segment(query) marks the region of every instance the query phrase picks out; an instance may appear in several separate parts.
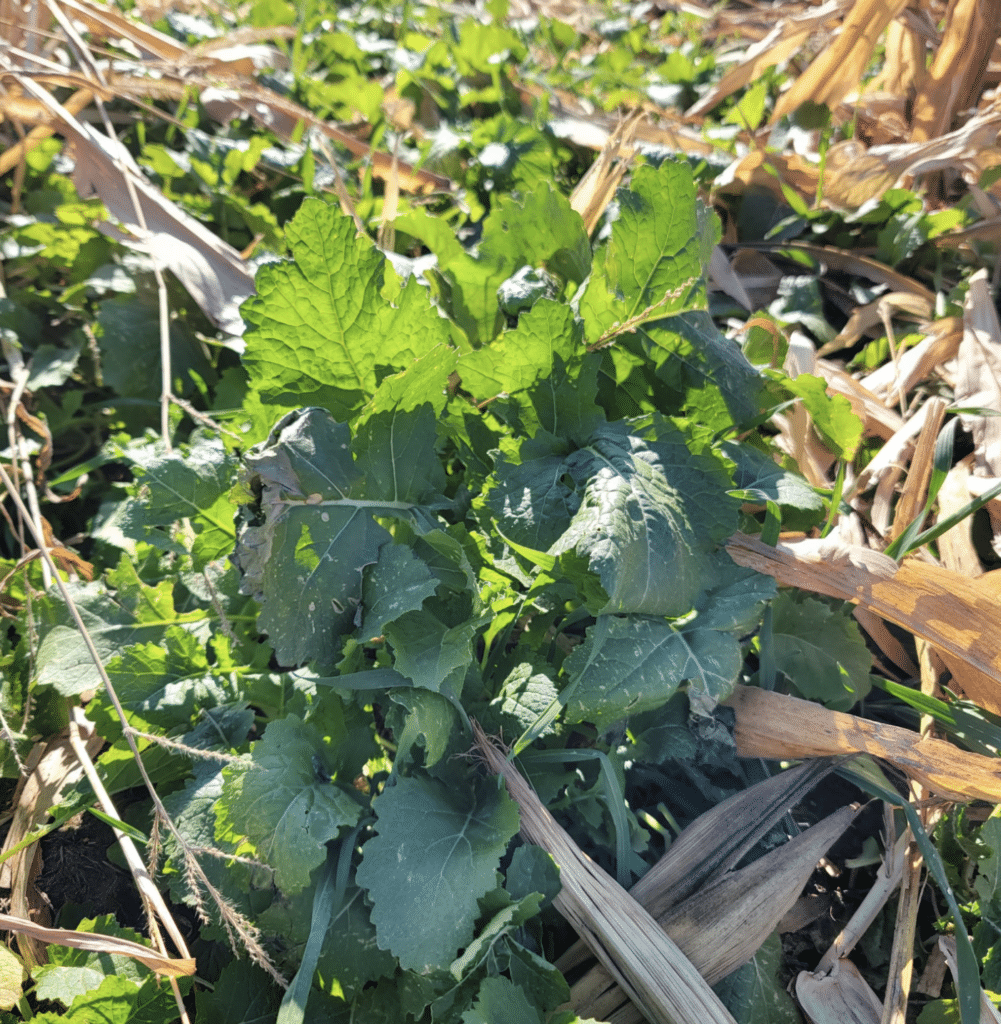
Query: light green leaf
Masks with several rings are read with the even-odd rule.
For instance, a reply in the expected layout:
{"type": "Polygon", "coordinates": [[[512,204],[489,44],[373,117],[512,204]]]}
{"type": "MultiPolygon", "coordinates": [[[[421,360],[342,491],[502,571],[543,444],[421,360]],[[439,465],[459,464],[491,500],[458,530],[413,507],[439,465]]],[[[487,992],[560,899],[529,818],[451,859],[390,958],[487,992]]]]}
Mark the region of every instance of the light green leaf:
{"type": "Polygon", "coordinates": [[[485,399],[504,393],[512,394],[531,387],[551,374],[556,356],[566,364],[582,352],[583,333],[580,321],[576,321],[569,306],[543,298],[529,311],[521,316],[515,328],[504,333],[491,344],[463,356],[459,359],[457,368],[463,388],[478,398],[485,399]]]}
{"type": "Polygon", "coordinates": [[[794,378],[788,378],[783,381],[785,387],[801,398],[823,440],[838,458],[849,460],[853,459],[862,440],[863,424],[853,411],[847,398],[842,395],[828,395],[826,382],[822,378],[807,374],[801,374],[794,378]]]}
{"type": "MultiPolygon", "coordinates": [[[[213,707],[227,700],[226,684],[215,678],[210,671],[203,643],[182,627],[169,626],[161,643],[135,644],[108,662],[107,670],[120,700],[126,710],[138,719],[137,727],[153,725],[168,730],[175,726],[188,723],[194,712],[213,707]]],[[[120,735],[120,723],[109,698],[102,691],[89,706],[89,714],[106,740],[113,741],[120,735]]]]}
{"type": "Polygon", "coordinates": [[[388,310],[381,297],[386,261],[368,239],[357,238],[353,220],[317,199],[307,199],[285,231],[294,262],[264,264],[256,278],[257,295],[245,301],[240,312],[248,326],[244,361],[252,386],[267,399],[282,399],[286,405],[318,401],[340,414],[355,409],[376,392],[378,366],[402,368],[448,339],[447,326],[434,309],[426,292],[414,280],[403,289],[397,311],[388,310]]]}
{"type": "Polygon", "coordinates": [[[310,872],[326,858],[325,842],[337,837],[343,827],[356,824],[361,812],[361,806],[336,784],[319,778],[314,758],[324,768],[326,777],[335,776],[334,759],[316,728],[292,715],[269,723],[262,739],[254,745],[251,762],[244,768],[226,769],[219,815],[221,825],[229,832],[246,835],[259,857],[274,868],[278,887],[292,893],[309,885],[310,872]]]}
{"type": "Polygon", "coordinates": [[[22,997],[24,983],[27,979],[28,974],[20,958],[6,945],[0,945],[0,1010],[11,1010],[22,997]]]}
{"type": "Polygon", "coordinates": [[[629,189],[618,190],[619,215],[599,268],[597,265],[579,305],[589,341],[594,342],[615,323],[621,324],[650,310],[648,319],[656,319],[706,305],[701,256],[706,247],[701,234],[716,228],[699,224],[696,209],[695,187],[688,165],[666,161],[657,168],[642,165],[633,175],[629,189]]]}
{"type": "Polygon", "coordinates": [[[474,346],[489,343],[502,323],[497,291],[501,284],[522,266],[542,267],[565,281],[583,282],[590,267],[590,244],[580,216],[570,208],[569,201],[548,182],[540,182],[520,200],[510,195],[498,195],[483,223],[482,237],[477,256],[467,253],[442,221],[418,212],[403,215],[396,220],[397,228],[421,239],[438,256],[438,268],[447,283],[447,305],[451,314],[474,346]]]}
{"type": "Polygon", "coordinates": [[[137,476],[133,496],[126,503],[117,521],[127,537],[154,544],[164,550],[183,551],[185,547],[167,530],[183,518],[190,520],[196,534],[192,548],[196,572],[211,560],[231,552],[235,537],[234,517],[236,508],[228,496],[235,479],[237,463],[218,440],[202,438],[189,447],[167,453],[162,443],[133,445],[120,450],[120,456],[130,464],[137,476]]]}
{"type": "Polygon", "coordinates": [[[359,415],[362,420],[374,414],[382,412],[410,412],[425,404],[432,408],[436,416],[440,416],[448,401],[449,377],[458,365],[458,354],[455,349],[444,345],[438,345],[415,360],[398,373],[383,379],[373,397],[359,415]]]}
{"type": "Polygon", "coordinates": [[[517,808],[503,787],[498,787],[495,780],[482,780],[474,786],[451,785],[420,775],[399,778],[374,801],[377,835],[366,843],[356,880],[368,891],[380,947],[394,952],[405,969],[423,972],[447,967],[473,937],[475,919],[480,915],[477,899],[495,887],[500,858],[519,826],[517,808]]]}
{"type": "MultiPolygon", "coordinates": [[[[66,946],[54,945],[50,948],[49,963],[32,969],[32,977],[36,984],[36,995],[40,999],[57,1001],[68,1007],[79,997],[98,989],[105,978],[113,975],[128,980],[134,992],[152,972],[132,957],[116,954],[91,952],[66,946]]],[[[110,914],[81,921],[75,930],[88,934],[109,935],[149,946],[147,938],[132,930],[119,926],[114,916],[110,914]]]]}
{"type": "Polygon", "coordinates": [[[581,217],[570,205],[568,199],[548,182],[541,181],[520,200],[510,195],[498,195],[485,222],[480,251],[481,260],[498,267],[510,266],[512,270],[525,265],[541,267],[565,281],[581,284],[587,277],[591,268],[591,246],[581,217]]]}

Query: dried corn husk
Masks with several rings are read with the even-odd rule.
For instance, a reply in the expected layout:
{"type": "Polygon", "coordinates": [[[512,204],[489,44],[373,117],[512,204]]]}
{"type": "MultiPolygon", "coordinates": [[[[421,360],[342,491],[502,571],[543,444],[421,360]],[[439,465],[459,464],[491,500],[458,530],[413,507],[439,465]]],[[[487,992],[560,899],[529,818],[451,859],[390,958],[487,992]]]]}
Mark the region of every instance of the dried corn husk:
{"type": "Polygon", "coordinates": [[[839,959],[829,974],[820,976],[802,971],[796,981],[796,994],[801,1006],[812,1024],[881,1024],[882,1006],[878,998],[850,960],[839,959]]]}
{"type": "MultiPolygon", "coordinates": [[[[721,877],[738,863],[779,820],[835,767],[833,759],[815,759],[775,775],[731,796],[706,812],[688,826],[660,859],[629,891],[656,919],[721,877]]],[[[557,965],[561,971],[568,972],[585,964],[591,958],[586,943],[578,942],[559,959],[557,965]]]]}
{"type": "MultiPolygon", "coordinates": [[[[708,983],[713,985],[750,960],[794,904],[822,856],[850,824],[857,810],[847,806],[780,847],[775,848],[745,868],[729,874],[658,916],[657,920],[708,983]]],[[[599,964],[571,988],[571,1005],[581,1017],[614,1021],[618,1024],[638,1024],[643,1018],[635,1006],[622,1006],[627,997],[599,964]]]]}
{"type": "Polygon", "coordinates": [[[562,890],[553,902],[556,909],[571,923],[649,1021],[679,1024],[735,1024],[734,1019],[691,963],[642,906],[578,848],[562,827],[555,821],[522,776],[474,720],[472,724],[475,743],[489,769],[501,775],[521,811],[521,835],[549,852],[561,869],[562,890]]]}

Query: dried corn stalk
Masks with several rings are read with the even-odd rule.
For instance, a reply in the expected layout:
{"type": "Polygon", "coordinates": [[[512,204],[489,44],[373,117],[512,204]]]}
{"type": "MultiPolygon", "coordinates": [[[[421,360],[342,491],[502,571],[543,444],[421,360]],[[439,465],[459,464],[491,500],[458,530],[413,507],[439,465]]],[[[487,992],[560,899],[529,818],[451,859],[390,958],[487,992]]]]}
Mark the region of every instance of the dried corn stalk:
{"type": "Polygon", "coordinates": [[[726,703],[736,711],[736,745],[740,756],[773,759],[794,759],[862,752],[886,760],[938,795],[965,802],[975,799],[1001,803],[1001,761],[959,749],[946,741],[923,737],[905,729],[830,710],[814,703],[786,695],[739,685],[726,703]]]}

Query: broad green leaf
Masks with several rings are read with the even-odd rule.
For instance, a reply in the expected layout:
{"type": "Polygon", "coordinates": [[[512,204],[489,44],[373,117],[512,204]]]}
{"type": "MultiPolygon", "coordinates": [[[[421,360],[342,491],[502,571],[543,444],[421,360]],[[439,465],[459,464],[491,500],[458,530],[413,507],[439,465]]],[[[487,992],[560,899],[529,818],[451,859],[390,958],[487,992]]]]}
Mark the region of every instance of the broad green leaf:
{"type": "Polygon", "coordinates": [[[426,597],[434,595],[439,581],[431,572],[426,563],[415,556],[411,548],[400,544],[383,546],[376,564],[366,569],[363,587],[364,616],[361,628],[363,636],[373,638],[381,636],[385,626],[407,612],[420,610],[426,597]]]}
{"type": "Polygon", "coordinates": [[[766,603],[776,595],[777,587],[773,578],[735,564],[725,549],[716,554],[713,584],[696,602],[698,616],[694,623],[698,628],[730,631],[738,635],[750,633],[760,622],[766,603]]]}
{"type": "Polygon", "coordinates": [[[797,600],[787,593],[781,593],[773,603],[773,644],[776,667],[785,675],[800,694],[808,699],[820,701],[837,710],[847,710],[868,693],[872,658],[849,609],[837,610],[822,601],[808,597],[797,600]]]}
{"type": "Polygon", "coordinates": [[[391,699],[408,711],[404,729],[397,738],[397,754],[395,763],[402,768],[414,762],[413,747],[420,741],[425,751],[424,763],[427,768],[439,762],[446,752],[457,718],[455,709],[447,698],[427,690],[417,688],[410,690],[397,690],[391,694],[391,699]]]}
{"type": "Polygon", "coordinates": [[[657,376],[687,398],[688,404],[697,407],[704,404],[707,385],[715,386],[721,395],[731,422],[738,425],[752,421],[759,411],[757,397],[763,383],[761,375],[750,364],[736,343],[722,334],[706,310],[693,310],[669,318],[652,321],[637,328],[636,333],[643,350],[655,365],[657,376]]]}
{"type": "Polygon", "coordinates": [[[361,412],[362,419],[380,412],[410,412],[426,404],[432,408],[436,416],[442,415],[448,400],[450,376],[458,365],[458,353],[448,346],[438,345],[415,360],[398,373],[386,378],[381,382],[372,399],[361,412]]]}
{"type": "Polygon", "coordinates": [[[356,880],[368,891],[380,946],[396,954],[404,968],[421,972],[448,966],[473,937],[474,923],[479,914],[477,899],[494,888],[500,859],[519,826],[517,807],[496,780],[482,780],[475,786],[451,785],[420,775],[399,778],[374,801],[377,835],[366,843],[356,880]]]}
{"type": "Polygon", "coordinates": [[[24,983],[27,979],[28,974],[20,958],[6,945],[1,945],[0,950],[0,1010],[11,1010],[22,996],[24,983]]]}
{"type": "Polygon", "coordinates": [[[700,224],[696,211],[695,188],[690,169],[684,164],[666,161],[657,168],[642,165],[633,175],[629,188],[618,191],[619,215],[613,226],[611,238],[581,300],[580,311],[585,323],[588,340],[593,342],[613,326],[647,314],[644,319],[657,319],[686,310],[705,306],[702,260],[708,242],[702,235],[715,230],[708,223],[700,224]]]}
{"type": "MultiPolygon", "coordinates": [[[[144,642],[161,643],[168,625],[187,622],[202,632],[203,612],[179,616],[173,606],[173,583],[167,578],[151,587],[140,580],[131,561],[124,554],[117,567],[106,576],[110,588],[101,583],[68,584],[70,592],[103,663],[135,644],[144,642]]],[[[36,623],[41,637],[37,658],[38,684],[52,686],[65,696],[74,696],[89,689],[100,689],[102,681],[89,652],[67,608],[59,596],[52,595],[35,604],[36,623]]]]}
{"type": "Polygon", "coordinates": [[[542,1017],[538,1009],[530,1003],[523,990],[506,978],[498,976],[485,978],[480,987],[477,1000],[473,1007],[462,1015],[462,1024],[542,1024],[542,1017]]]}
{"type": "MultiPolygon", "coordinates": [[[[543,672],[535,672],[531,663],[522,663],[514,668],[505,679],[491,705],[491,709],[502,725],[506,726],[504,732],[519,735],[532,725],[557,697],[556,685],[550,677],[543,672]]],[[[540,735],[545,736],[554,729],[551,723],[540,735]]]]}
{"type": "MultiPolygon", "coordinates": [[[[148,297],[124,296],[105,300],[99,304],[97,319],[103,383],[118,396],[152,401],[158,399],[161,391],[160,315],[156,301],[150,301],[148,297]]],[[[191,370],[204,379],[211,371],[198,339],[182,318],[170,322],[171,367],[177,395],[186,395],[192,392],[191,370]]]]}
{"type": "Polygon", "coordinates": [[[136,473],[135,496],[128,501],[117,521],[127,537],[148,542],[165,550],[182,551],[186,549],[168,529],[184,517],[190,521],[196,533],[191,547],[196,571],[212,560],[231,552],[236,533],[233,520],[236,509],[229,496],[235,477],[236,461],[218,440],[202,438],[188,448],[167,453],[162,443],[131,445],[119,452],[136,473]]]}
{"type": "Polygon", "coordinates": [[[649,442],[611,426],[596,434],[588,446],[568,456],[565,470],[583,492],[581,505],[567,531],[550,550],[560,552],[574,549],[588,557],[610,599],[605,613],[630,613],[678,616],[690,610],[700,591],[711,581],[708,552],[736,526],[736,502],[725,495],[726,479],[712,459],[691,454],[677,431],[662,429],[659,438],[649,442]]]}
{"type": "Polygon", "coordinates": [[[253,749],[252,758],[245,768],[227,769],[220,806],[220,823],[232,833],[247,835],[259,858],[273,866],[278,887],[291,893],[308,886],[310,872],[325,860],[325,841],[336,838],[343,827],[356,824],[361,812],[361,806],[336,784],[321,778],[316,765],[324,766],[327,779],[334,774],[333,759],[318,729],[292,715],[271,722],[253,749]]]}
{"type": "Polygon", "coordinates": [[[437,692],[458,692],[467,666],[473,661],[472,642],[476,629],[475,622],[464,622],[454,627],[448,627],[430,611],[422,610],[407,613],[386,626],[384,632],[394,650],[396,671],[412,681],[413,685],[437,692]]]}
{"type": "Polygon", "coordinates": [[[802,1018],[779,977],[783,957],[782,946],[778,934],[774,933],[762,945],[751,960],[717,984],[715,990],[738,1024],[802,1024],[802,1018]]]}
{"type": "Polygon", "coordinates": [[[822,499],[804,478],[781,467],[767,454],[749,444],[726,441],[721,446],[725,455],[735,463],[734,484],[737,489],[758,493],[762,501],[771,500],[781,505],[812,511],[820,511],[824,507],[822,499]]]}
{"type": "MultiPolygon", "coordinates": [[[[123,707],[135,717],[133,724],[145,728],[155,725],[166,730],[189,722],[195,712],[213,707],[227,700],[227,685],[210,671],[203,644],[189,632],[178,626],[169,626],[161,643],[136,644],[110,660],[106,668],[123,707]]],[[[106,740],[114,741],[120,734],[120,723],[108,696],[102,692],[89,707],[88,712],[106,740]]]]}
{"type": "Polygon", "coordinates": [[[623,719],[661,706],[669,700],[683,681],[692,679],[695,700],[708,710],[731,693],[741,666],[740,647],[729,633],[697,628],[681,633],[661,619],[633,616],[623,617],[604,615],[588,631],[586,641],[574,650],[563,665],[571,681],[565,692],[568,720],[572,722],[590,721],[600,730],[623,719]]]}
{"type": "Polygon", "coordinates": [[[480,257],[483,262],[499,266],[509,266],[513,269],[525,265],[543,268],[565,281],[581,284],[587,277],[591,268],[591,246],[580,215],[572,209],[568,200],[548,182],[540,182],[520,200],[510,195],[499,196],[484,224],[483,239],[480,245],[480,257]]]}
{"type": "Polygon", "coordinates": [[[520,317],[515,328],[504,333],[491,344],[460,357],[457,367],[463,388],[481,400],[505,393],[510,394],[528,389],[551,374],[556,356],[566,364],[582,352],[583,333],[569,306],[543,298],[520,317]]]}
{"type": "Polygon", "coordinates": [[[450,967],[450,972],[457,981],[469,976],[492,954],[499,939],[514,930],[539,913],[543,897],[538,893],[530,893],[519,900],[508,902],[497,910],[459,957],[450,967]]]}
{"type": "Polygon", "coordinates": [[[531,1002],[545,1011],[550,1011],[570,1000],[570,989],[561,972],[552,964],[536,953],[516,942],[509,936],[507,940],[508,957],[507,966],[512,982],[527,994],[531,1002]]]}
{"type": "Polygon", "coordinates": [[[980,900],[983,910],[993,903],[992,916],[996,917],[998,908],[1001,908],[1001,811],[996,807],[981,827],[978,838],[989,853],[977,862],[977,876],[974,881],[974,888],[980,900]]]}
{"type": "Polygon", "coordinates": [[[570,208],[569,202],[548,182],[540,182],[520,200],[508,195],[499,195],[484,221],[479,251],[475,256],[465,251],[442,221],[420,213],[404,214],[396,220],[397,228],[420,238],[438,256],[438,268],[447,283],[446,307],[474,346],[488,343],[497,332],[502,321],[497,292],[501,284],[522,266],[542,267],[565,281],[583,282],[590,267],[590,244],[580,216],[570,208]]]}
{"type": "MultiPolygon", "coordinates": [[[[132,957],[116,954],[91,952],[66,946],[54,945],[50,949],[48,964],[33,968],[32,977],[36,984],[36,995],[40,999],[57,1001],[68,1007],[79,997],[100,987],[105,978],[113,975],[129,980],[136,990],[152,972],[132,957]]],[[[81,921],[75,930],[83,933],[109,935],[145,945],[150,945],[146,938],[133,930],[119,926],[111,914],[81,921]]]]}
{"type": "Polygon", "coordinates": [[[336,979],[347,996],[381,977],[391,977],[396,969],[396,959],[392,954],[378,947],[375,927],[371,920],[362,889],[349,885],[340,907],[335,914],[328,930],[319,962],[321,976],[336,979]]]}
{"type": "Polygon", "coordinates": [[[544,897],[546,904],[550,903],[561,890],[560,870],[549,853],[534,845],[522,845],[515,850],[505,876],[505,888],[512,897],[517,900],[533,892],[540,893],[544,897]]]}
{"type": "Polygon", "coordinates": [[[687,661],[682,671],[685,678],[689,680],[688,695],[691,707],[697,714],[708,716],[719,702],[730,696],[738,679],[743,661],[740,645],[735,638],[728,633],[713,629],[696,627],[684,629],[680,636],[686,647],[687,661]]]}
{"type": "Polygon", "coordinates": [[[353,444],[347,426],[335,422],[322,410],[310,409],[288,415],[276,426],[268,440],[247,456],[250,485],[259,496],[256,524],[243,527],[234,557],[244,576],[241,588],[261,603],[260,629],[268,634],[281,664],[294,665],[314,660],[332,665],[340,649],[340,635],[362,623],[363,572],[376,561],[390,534],[373,520],[373,515],[421,515],[428,520],[427,503],[437,507],[445,503],[439,492],[445,478],[434,449],[434,417],[428,405],[410,413],[381,413],[370,418],[353,444]]]}
{"type": "Polygon", "coordinates": [[[377,367],[402,368],[448,339],[447,326],[434,309],[427,294],[414,280],[404,288],[396,311],[390,309],[381,297],[386,260],[367,239],[357,238],[353,220],[319,200],[307,199],[285,231],[294,262],[264,264],[256,278],[257,295],[245,301],[240,312],[247,325],[244,361],[252,386],[266,399],[298,404],[317,401],[339,415],[357,408],[375,393],[378,382],[377,367]]]}
{"type": "Polygon", "coordinates": [[[862,440],[863,424],[853,411],[847,398],[842,395],[828,395],[826,382],[822,378],[807,374],[801,374],[794,378],[788,378],[783,381],[785,387],[801,398],[823,440],[838,458],[849,460],[853,459],[862,440]]]}
{"type": "Polygon", "coordinates": [[[195,997],[198,1024],[272,1024],[281,999],[280,990],[263,970],[244,959],[235,959],[225,966],[212,988],[196,986],[195,997]]]}
{"type": "Polygon", "coordinates": [[[495,481],[487,496],[487,505],[497,518],[500,533],[512,542],[545,552],[565,533],[580,505],[580,498],[566,477],[566,453],[555,438],[537,436],[534,442],[525,442],[518,448],[512,443],[504,443],[495,456],[495,481]]]}
{"type": "Polygon", "coordinates": [[[370,417],[358,429],[353,446],[356,457],[364,472],[363,496],[381,503],[430,504],[449,504],[441,497],[446,484],[445,474],[434,450],[436,436],[436,419],[430,403],[408,412],[393,410],[370,417]]]}

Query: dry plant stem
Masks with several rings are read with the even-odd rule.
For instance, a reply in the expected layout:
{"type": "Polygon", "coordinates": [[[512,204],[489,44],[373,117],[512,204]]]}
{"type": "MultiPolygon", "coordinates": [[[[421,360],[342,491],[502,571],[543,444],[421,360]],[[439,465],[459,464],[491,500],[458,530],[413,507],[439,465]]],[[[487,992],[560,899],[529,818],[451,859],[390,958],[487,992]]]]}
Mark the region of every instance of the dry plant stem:
{"type": "Polygon", "coordinates": [[[891,539],[895,539],[923,512],[933,465],[936,441],[945,416],[946,404],[941,398],[935,397],[928,401],[929,408],[924,420],[924,425],[917,439],[915,451],[911,461],[906,482],[899,500],[890,535],[891,539]]]}
{"type": "Polygon", "coordinates": [[[900,882],[905,864],[905,854],[909,837],[908,831],[884,854],[884,860],[877,873],[877,879],[848,923],[822,958],[813,974],[820,975],[829,972],[837,961],[846,957],[873,922],[900,882]]]}
{"type": "MultiPolygon", "coordinates": [[[[5,341],[3,345],[3,351],[10,367],[14,388],[9,400],[6,419],[9,446],[12,454],[12,465],[15,471],[20,470],[33,523],[37,531],[44,535],[39,503],[28,454],[24,439],[17,430],[16,423],[17,411],[27,384],[29,372],[18,347],[5,341]]],[[[51,572],[43,561],[43,585],[46,590],[51,586],[51,572]]],[[[22,551],[24,546],[22,536],[22,551]]]]}
{"type": "MultiPolygon", "coordinates": [[[[280,984],[287,987],[287,982],[273,966],[252,932],[252,927],[229,907],[209,880],[164,807],[149,776],[129,726],[124,709],[79,611],[47,550],[41,546],[44,538],[39,535],[35,537],[44,558],[48,561],[61,595],[99,674],[124,730],[124,734],[156,812],[183,852],[186,872],[192,882],[210,894],[231,937],[234,928],[253,959],[280,984]]],[[[0,482],[11,491],[11,497],[20,512],[27,518],[27,512],[19,494],[11,490],[11,481],[4,467],[0,463],[0,482]]]]}
{"type": "MultiPolygon", "coordinates": [[[[131,838],[116,828],[115,833],[126,861],[145,902],[155,910],[179,952],[186,958],[191,958],[184,939],[163,899],[151,878],[131,838]]],[[[105,813],[114,820],[121,820],[117,810],[105,788],[87,751],[83,745],[77,723],[72,716],[69,725],[70,743],[105,813]]],[[[81,709],[75,708],[73,712],[82,713],[81,709]]]]}
{"type": "Polygon", "coordinates": [[[647,912],[606,873],[585,856],[547,811],[523,777],[473,720],[474,740],[489,769],[502,776],[521,813],[521,832],[524,838],[546,849],[560,867],[562,888],[553,905],[591,946],[593,952],[650,1022],[671,1021],[675,1024],[736,1023],[710,987],[647,912]]]}
{"type": "Polygon", "coordinates": [[[167,976],[191,976],[195,969],[195,960],[181,960],[165,958],[155,950],[135,942],[118,937],[63,929],[47,928],[15,916],[0,914],[0,929],[30,936],[46,945],[53,944],[99,953],[125,955],[144,963],[152,970],[167,976]]]}
{"type": "MultiPolygon", "coordinates": [[[[147,909],[149,929],[154,944],[165,958],[169,958],[153,914],[149,911],[155,908],[156,914],[165,926],[182,958],[194,964],[183,938],[171,914],[148,872],[131,838],[123,832],[114,828],[117,840],[147,909]]],[[[83,716],[82,708],[74,708],[69,721],[69,741],[105,813],[114,820],[120,820],[117,809],[106,790],[82,741],[75,715],[83,716]]],[[[170,982],[181,1019],[186,1024],[190,1024],[185,1005],[175,978],[171,977],[170,982]]]]}
{"type": "MultiPolygon", "coordinates": [[[[355,224],[357,233],[361,235],[366,234],[365,226],[358,213],[347,189],[335,158],[323,137],[318,132],[315,138],[334,175],[335,192],[338,197],[343,212],[351,216],[355,224]]],[[[308,135],[304,142],[309,145],[308,135]]],[[[397,181],[399,174],[397,162],[397,181]]]]}
{"type": "Polygon", "coordinates": [[[897,916],[892,945],[887,987],[884,1000],[881,1024],[905,1024],[913,970],[913,949],[916,930],[916,918],[921,889],[922,856],[908,828],[904,836],[909,841],[905,851],[897,916]]]}

